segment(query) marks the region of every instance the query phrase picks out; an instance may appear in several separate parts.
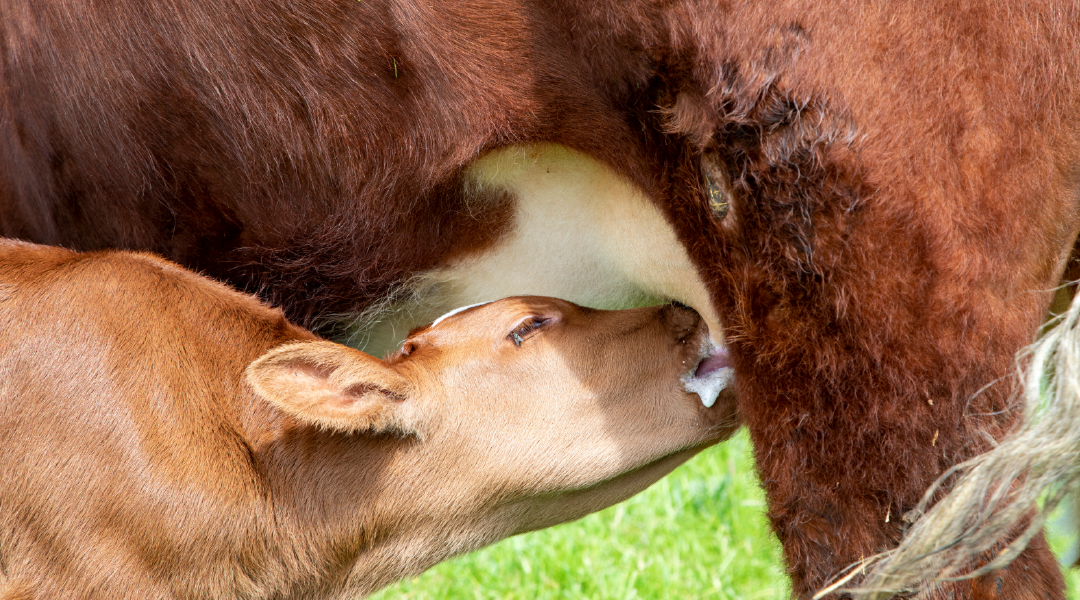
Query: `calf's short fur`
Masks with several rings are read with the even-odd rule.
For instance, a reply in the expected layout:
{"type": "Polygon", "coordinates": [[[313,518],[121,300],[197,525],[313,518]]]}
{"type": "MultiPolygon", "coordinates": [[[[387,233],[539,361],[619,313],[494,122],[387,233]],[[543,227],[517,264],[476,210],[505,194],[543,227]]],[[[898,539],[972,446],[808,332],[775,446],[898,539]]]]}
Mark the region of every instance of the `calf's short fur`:
{"type": "Polygon", "coordinates": [[[82,253],[18,242],[0,244],[0,599],[355,598],[449,557],[518,533],[581,517],[641,490],[701,449],[729,435],[737,425],[730,394],[709,409],[682,388],[708,345],[706,329],[695,312],[673,306],[616,312],[592,311],[558,300],[518,297],[467,310],[410,335],[400,352],[384,360],[315,337],[257,300],[148,254],[82,253]]]}

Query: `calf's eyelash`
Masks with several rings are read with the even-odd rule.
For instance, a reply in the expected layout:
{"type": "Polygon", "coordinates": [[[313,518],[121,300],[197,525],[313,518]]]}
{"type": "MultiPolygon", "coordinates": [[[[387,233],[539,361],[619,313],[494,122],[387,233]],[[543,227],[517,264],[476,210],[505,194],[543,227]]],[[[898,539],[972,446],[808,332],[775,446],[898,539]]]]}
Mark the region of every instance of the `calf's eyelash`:
{"type": "Polygon", "coordinates": [[[516,346],[520,346],[523,341],[523,336],[528,333],[541,327],[547,322],[547,319],[537,317],[533,317],[524,322],[507,336],[513,341],[516,346]]]}

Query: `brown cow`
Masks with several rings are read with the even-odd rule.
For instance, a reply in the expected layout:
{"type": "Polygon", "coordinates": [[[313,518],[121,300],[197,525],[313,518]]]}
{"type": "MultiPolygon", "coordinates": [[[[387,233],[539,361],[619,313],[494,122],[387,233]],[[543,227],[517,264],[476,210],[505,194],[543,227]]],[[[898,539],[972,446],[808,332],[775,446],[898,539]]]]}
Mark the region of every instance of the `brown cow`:
{"type": "Polygon", "coordinates": [[[410,335],[401,351],[385,361],[320,338],[287,322],[279,310],[148,254],[108,253],[78,254],[56,248],[0,241],[0,595],[1,599],[355,598],[444,559],[516,534],[577,518],[636,493],[738,426],[730,393],[710,409],[685,389],[710,342],[696,313],[672,306],[613,312],[588,310],[553,298],[514,298],[459,313],[410,335]]]}
{"type": "MultiPolygon", "coordinates": [[[[1012,422],[1007,379],[1014,353],[1032,339],[1077,234],[1080,191],[1080,5],[1074,0],[917,0],[830,2],[823,0],[474,0],[178,0],[137,4],[80,0],[0,0],[0,233],[87,249],[115,246],[150,249],[264,295],[303,323],[365,317],[349,331],[374,351],[391,347],[409,328],[457,305],[522,293],[554,295],[593,306],[627,306],[674,298],[699,310],[717,338],[723,324],[773,521],[800,598],[825,584],[849,564],[898,543],[906,513],[941,471],[981,450],[1012,422]]],[[[1061,597],[1062,583],[1053,559],[1038,543],[1000,577],[1005,597],[1061,597]]],[[[998,577],[940,593],[993,598],[998,577]]]]}

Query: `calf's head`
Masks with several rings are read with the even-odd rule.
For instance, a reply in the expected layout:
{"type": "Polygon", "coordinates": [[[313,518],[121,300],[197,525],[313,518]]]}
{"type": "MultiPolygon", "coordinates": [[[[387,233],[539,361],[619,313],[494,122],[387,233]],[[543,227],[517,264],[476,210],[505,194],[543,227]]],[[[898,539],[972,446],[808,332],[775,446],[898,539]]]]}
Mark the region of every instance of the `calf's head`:
{"type": "Polygon", "coordinates": [[[380,436],[387,455],[382,457],[381,493],[393,497],[400,518],[433,519],[445,530],[466,530],[472,548],[495,539],[577,518],[640,491],[700,450],[729,436],[738,425],[729,391],[716,404],[686,390],[702,362],[715,362],[707,329],[694,311],[672,305],[621,311],[590,310],[557,299],[528,297],[507,299],[457,312],[411,333],[398,352],[382,360],[343,346],[320,341],[293,343],[273,349],[250,366],[246,375],[256,394],[297,419],[324,429],[380,436]]]}

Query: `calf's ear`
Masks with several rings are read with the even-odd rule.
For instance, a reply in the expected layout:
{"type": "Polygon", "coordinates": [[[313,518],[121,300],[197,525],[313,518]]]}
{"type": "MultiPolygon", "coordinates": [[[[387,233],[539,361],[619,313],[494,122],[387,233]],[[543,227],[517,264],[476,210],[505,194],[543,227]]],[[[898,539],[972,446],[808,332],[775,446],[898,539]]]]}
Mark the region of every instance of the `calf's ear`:
{"type": "Polygon", "coordinates": [[[325,429],[344,432],[391,432],[406,435],[419,435],[405,405],[411,390],[407,380],[382,361],[352,348],[326,341],[314,341],[288,344],[272,349],[249,365],[246,370],[246,380],[259,397],[300,420],[325,429]]]}

